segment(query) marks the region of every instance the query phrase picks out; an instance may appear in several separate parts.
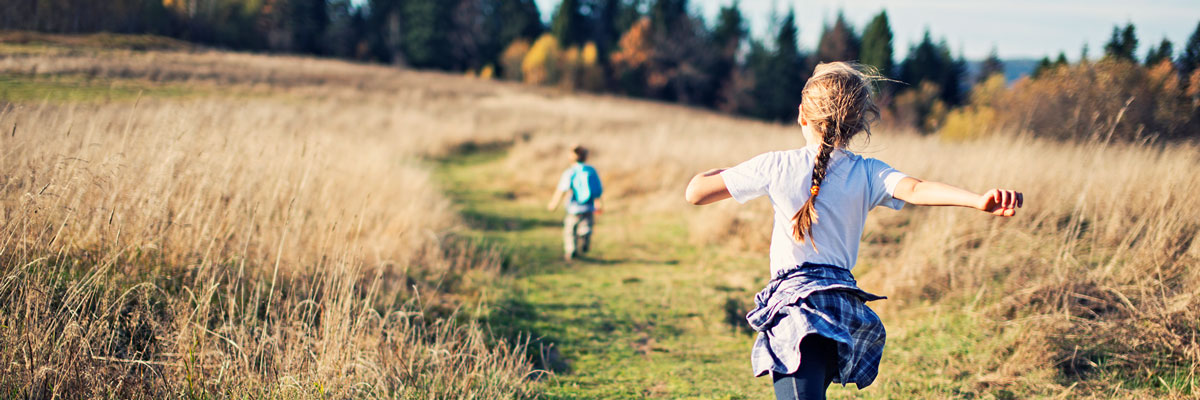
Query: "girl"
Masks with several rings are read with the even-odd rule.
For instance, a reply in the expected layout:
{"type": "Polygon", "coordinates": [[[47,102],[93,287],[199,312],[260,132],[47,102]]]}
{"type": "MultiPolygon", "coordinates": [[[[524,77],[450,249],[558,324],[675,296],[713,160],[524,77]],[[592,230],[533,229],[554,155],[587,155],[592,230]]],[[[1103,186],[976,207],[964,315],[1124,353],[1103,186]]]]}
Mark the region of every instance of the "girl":
{"type": "Polygon", "coordinates": [[[746,319],[759,332],[751,354],[755,376],[771,374],[777,399],[823,399],[830,382],[868,387],[875,378],[885,339],[883,324],[865,302],[884,298],[859,289],[849,270],[854,267],[867,212],[880,204],[898,210],[905,204],[970,207],[1002,217],[1012,217],[1024,201],[1020,192],[995,189],[981,195],[948,185],[909,177],[876,159],[864,158],[845,149],[860,132],[870,136],[870,125],[880,114],[870,95],[877,76],[863,73],[847,63],[820,63],[803,89],[798,120],[808,146],[801,149],[765,153],[731,168],[710,170],[692,178],[685,195],[691,204],[703,205],[733,197],[740,204],[767,194],[774,208],[774,225],[770,249],[771,282],[755,298],[755,306],[746,319]]]}

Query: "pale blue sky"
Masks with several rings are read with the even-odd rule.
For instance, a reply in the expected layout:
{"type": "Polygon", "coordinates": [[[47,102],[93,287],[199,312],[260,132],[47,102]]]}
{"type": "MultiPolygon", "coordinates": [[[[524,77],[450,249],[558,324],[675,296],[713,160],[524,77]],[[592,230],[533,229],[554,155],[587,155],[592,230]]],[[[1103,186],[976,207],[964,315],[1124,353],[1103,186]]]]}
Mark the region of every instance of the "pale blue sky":
{"type": "MultiPolygon", "coordinates": [[[[1003,1],[929,0],[886,1],[876,0],[741,0],[741,9],[751,22],[753,33],[761,38],[767,27],[773,9],[783,16],[790,7],[796,10],[802,47],[814,48],[823,23],[834,19],[838,10],[843,10],[848,20],[859,30],[882,9],[887,9],[895,36],[895,44],[898,58],[905,55],[910,44],[919,41],[927,26],[936,40],[944,36],[956,53],[961,49],[969,59],[982,59],[994,44],[1002,58],[1038,58],[1064,51],[1071,60],[1078,59],[1083,43],[1089,43],[1091,57],[1100,56],[1114,24],[1135,23],[1139,39],[1138,56],[1142,58],[1151,44],[1156,46],[1164,36],[1173,41],[1177,52],[1200,22],[1200,0],[1131,1],[1127,0],[1007,0],[1003,1]]],[[[721,6],[730,4],[733,0],[691,0],[690,5],[711,21],[721,6]]],[[[548,19],[560,0],[536,0],[544,18],[548,19]]]]}

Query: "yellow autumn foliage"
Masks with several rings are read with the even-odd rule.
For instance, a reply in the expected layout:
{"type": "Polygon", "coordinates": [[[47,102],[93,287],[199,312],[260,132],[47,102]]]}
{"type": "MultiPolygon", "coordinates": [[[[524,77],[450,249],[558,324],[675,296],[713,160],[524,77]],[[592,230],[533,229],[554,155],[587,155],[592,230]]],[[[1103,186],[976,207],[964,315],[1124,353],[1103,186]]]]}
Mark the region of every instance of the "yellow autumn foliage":
{"type": "Polygon", "coordinates": [[[545,85],[557,83],[561,74],[559,63],[561,56],[558,40],[551,34],[547,33],[537,39],[523,59],[521,66],[524,82],[536,85],[545,85]]]}

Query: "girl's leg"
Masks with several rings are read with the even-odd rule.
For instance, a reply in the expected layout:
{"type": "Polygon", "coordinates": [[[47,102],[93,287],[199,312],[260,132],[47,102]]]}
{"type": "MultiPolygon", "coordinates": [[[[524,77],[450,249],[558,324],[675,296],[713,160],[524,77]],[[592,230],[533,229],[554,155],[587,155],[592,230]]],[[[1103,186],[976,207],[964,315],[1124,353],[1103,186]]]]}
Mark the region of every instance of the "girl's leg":
{"type": "Polygon", "coordinates": [[[811,335],[804,338],[800,345],[801,363],[797,371],[791,374],[784,374],[772,373],[777,400],[824,400],[826,390],[831,382],[837,368],[837,343],[830,339],[817,335],[811,335]]]}

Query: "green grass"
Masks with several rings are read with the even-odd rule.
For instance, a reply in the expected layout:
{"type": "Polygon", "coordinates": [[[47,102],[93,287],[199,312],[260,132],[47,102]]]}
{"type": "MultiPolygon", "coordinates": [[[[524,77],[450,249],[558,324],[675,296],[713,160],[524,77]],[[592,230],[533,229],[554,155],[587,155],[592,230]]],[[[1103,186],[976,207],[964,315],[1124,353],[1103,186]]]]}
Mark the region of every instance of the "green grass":
{"type": "Polygon", "coordinates": [[[177,85],[167,85],[123,79],[119,80],[91,78],[81,74],[53,75],[0,74],[0,101],[13,102],[36,102],[45,101],[59,103],[86,102],[102,102],[128,100],[134,100],[141,96],[166,98],[187,96],[201,92],[200,88],[177,85]]]}
{"type": "Polygon", "coordinates": [[[730,289],[715,277],[723,272],[760,266],[761,258],[733,257],[687,245],[684,221],[679,216],[611,213],[598,216],[591,258],[568,263],[561,261],[561,215],[544,210],[544,198],[516,198],[498,182],[504,181],[495,165],[504,153],[491,151],[459,156],[441,163],[439,177],[460,207],[472,235],[505,249],[510,272],[516,276],[502,299],[492,304],[484,317],[496,332],[505,336],[532,335],[531,355],[545,368],[556,372],[545,380],[545,399],[644,398],[758,399],[771,396],[769,380],[751,377],[748,352],[753,337],[727,324],[724,307],[731,290],[748,300],[751,288],[730,289]],[[716,258],[729,262],[699,262],[716,258]]]}

